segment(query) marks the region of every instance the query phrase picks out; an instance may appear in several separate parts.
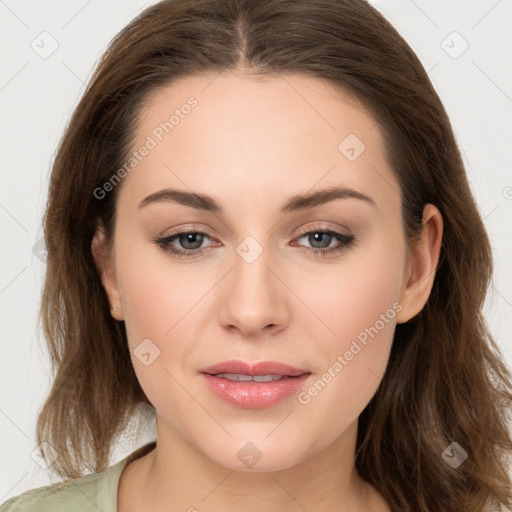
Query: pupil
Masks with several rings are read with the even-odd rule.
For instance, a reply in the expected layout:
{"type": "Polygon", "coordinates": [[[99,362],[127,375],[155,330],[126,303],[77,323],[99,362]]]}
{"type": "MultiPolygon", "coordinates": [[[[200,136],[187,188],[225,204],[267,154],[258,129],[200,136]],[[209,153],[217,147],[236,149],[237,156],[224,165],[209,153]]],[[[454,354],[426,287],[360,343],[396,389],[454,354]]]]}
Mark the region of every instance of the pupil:
{"type": "Polygon", "coordinates": [[[313,248],[325,248],[329,246],[331,241],[332,235],[331,235],[327,233],[315,233],[308,238],[310,238],[309,242],[310,242],[313,248]],[[327,243],[323,245],[322,244],[322,239],[323,237],[327,237],[327,243]],[[319,243],[317,242],[320,242],[320,247],[317,247],[315,244],[319,243]]]}
{"type": "Polygon", "coordinates": [[[180,242],[184,248],[191,249],[195,249],[199,248],[202,244],[202,235],[198,233],[189,233],[185,234],[180,237],[181,238],[180,242]],[[191,246],[187,245],[189,244],[193,245],[191,246]],[[198,237],[198,240],[194,240],[197,239],[198,237]]]}

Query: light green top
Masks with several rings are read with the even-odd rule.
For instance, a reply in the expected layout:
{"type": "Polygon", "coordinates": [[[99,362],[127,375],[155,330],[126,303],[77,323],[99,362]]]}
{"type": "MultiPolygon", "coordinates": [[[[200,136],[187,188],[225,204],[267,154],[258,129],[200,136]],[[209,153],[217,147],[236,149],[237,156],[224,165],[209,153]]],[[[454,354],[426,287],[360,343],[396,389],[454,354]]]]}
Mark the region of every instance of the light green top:
{"type": "Polygon", "coordinates": [[[156,442],[154,441],[141,447],[117,463],[111,466],[102,472],[89,474],[75,479],[69,479],[63,482],[33,489],[11,498],[0,506],[0,512],[117,512],[117,495],[120,476],[125,466],[130,462],[144,455],[156,446],[156,442]]]}

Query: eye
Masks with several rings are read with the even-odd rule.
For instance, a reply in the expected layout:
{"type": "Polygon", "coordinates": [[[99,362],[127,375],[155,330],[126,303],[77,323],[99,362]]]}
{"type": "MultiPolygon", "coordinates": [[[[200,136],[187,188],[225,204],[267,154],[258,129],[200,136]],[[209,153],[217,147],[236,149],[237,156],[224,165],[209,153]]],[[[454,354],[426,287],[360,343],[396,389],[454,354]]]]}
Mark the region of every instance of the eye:
{"type": "Polygon", "coordinates": [[[158,238],[154,240],[160,248],[169,254],[179,257],[196,257],[201,255],[207,248],[200,248],[205,239],[212,239],[209,235],[203,232],[189,230],[191,231],[180,232],[169,236],[158,238]],[[176,241],[186,250],[181,249],[172,244],[176,241]]]}
{"type": "MultiPolygon", "coordinates": [[[[155,238],[154,241],[163,251],[174,256],[179,257],[192,258],[201,256],[209,247],[201,247],[206,239],[214,240],[207,233],[198,231],[191,230],[177,233],[168,236],[155,238]],[[181,248],[176,246],[176,242],[181,248]]],[[[337,231],[318,228],[314,228],[303,232],[296,240],[306,238],[311,247],[306,247],[301,244],[297,244],[302,248],[300,252],[308,252],[324,256],[344,250],[351,246],[355,241],[355,236],[342,233],[337,231]],[[333,241],[338,243],[332,246],[333,241]]]]}
{"type": "Polygon", "coordinates": [[[312,247],[303,247],[302,252],[310,252],[316,255],[319,254],[326,255],[335,253],[346,249],[352,245],[355,241],[355,236],[346,234],[333,230],[319,229],[315,228],[302,234],[295,240],[299,240],[305,238],[312,247]],[[332,246],[331,243],[337,241],[338,243],[332,246]]]}

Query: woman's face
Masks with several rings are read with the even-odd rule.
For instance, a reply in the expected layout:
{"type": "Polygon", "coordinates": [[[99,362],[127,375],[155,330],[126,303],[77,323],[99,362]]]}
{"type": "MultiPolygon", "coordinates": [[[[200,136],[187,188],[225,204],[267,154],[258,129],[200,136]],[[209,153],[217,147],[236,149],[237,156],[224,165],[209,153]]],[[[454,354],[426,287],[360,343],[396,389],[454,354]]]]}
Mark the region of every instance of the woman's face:
{"type": "Polygon", "coordinates": [[[131,161],[127,161],[118,199],[111,272],[104,280],[117,319],[125,321],[132,361],[140,384],[157,411],[159,432],[175,432],[201,453],[227,468],[246,470],[250,467],[243,455],[262,457],[255,466],[259,471],[289,468],[334,443],[357,424],[357,419],[378,388],[386,368],[396,323],[413,314],[407,307],[408,254],[402,229],[400,188],[388,164],[379,125],[352,97],[317,79],[291,75],[256,80],[229,73],[182,79],[152,95],[140,118],[131,161]],[[221,377],[206,377],[202,369],[233,359],[250,364],[267,360],[286,364],[306,372],[302,378],[288,377],[280,383],[233,382],[221,377]],[[215,383],[225,390],[223,398],[211,390],[215,383]],[[171,193],[150,197],[165,190],[180,191],[181,195],[171,193]],[[337,194],[320,194],[328,189],[339,189],[337,194]]]}

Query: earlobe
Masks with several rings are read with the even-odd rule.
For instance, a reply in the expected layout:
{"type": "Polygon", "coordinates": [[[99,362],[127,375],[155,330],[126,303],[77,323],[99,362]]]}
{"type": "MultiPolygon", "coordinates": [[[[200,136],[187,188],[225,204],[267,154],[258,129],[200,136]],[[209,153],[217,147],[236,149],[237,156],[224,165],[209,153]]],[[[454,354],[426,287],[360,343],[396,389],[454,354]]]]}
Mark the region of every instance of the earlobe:
{"type": "Polygon", "coordinates": [[[424,206],[421,237],[411,243],[404,276],[404,285],[402,289],[400,300],[402,308],[397,317],[397,324],[406,322],[419,313],[425,305],[431,293],[439,260],[443,233],[443,221],[442,216],[438,209],[432,203],[424,206]]]}
{"type": "Polygon", "coordinates": [[[104,228],[102,224],[98,224],[91,243],[91,252],[103,286],[107,295],[108,300],[110,304],[110,310],[111,314],[115,319],[120,321],[124,319],[123,317],[114,261],[114,255],[109,246],[104,228]]]}

